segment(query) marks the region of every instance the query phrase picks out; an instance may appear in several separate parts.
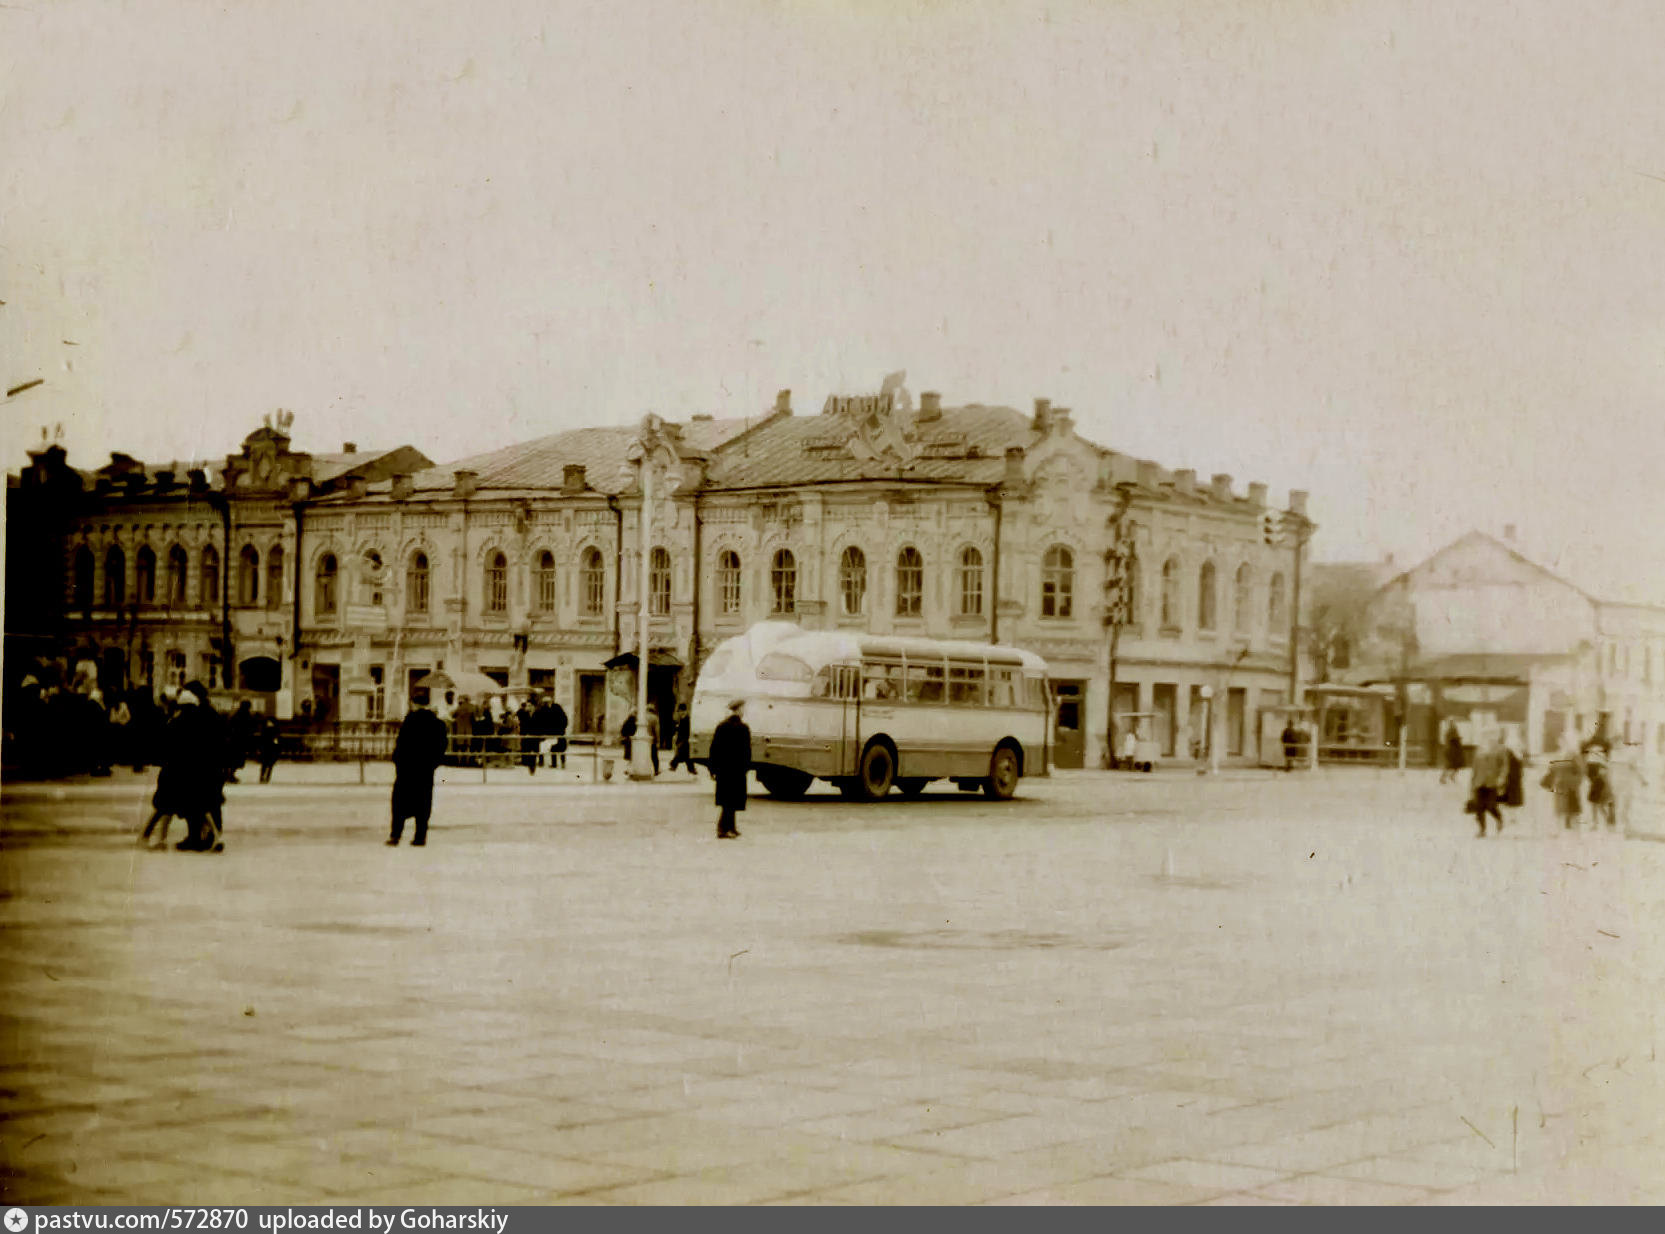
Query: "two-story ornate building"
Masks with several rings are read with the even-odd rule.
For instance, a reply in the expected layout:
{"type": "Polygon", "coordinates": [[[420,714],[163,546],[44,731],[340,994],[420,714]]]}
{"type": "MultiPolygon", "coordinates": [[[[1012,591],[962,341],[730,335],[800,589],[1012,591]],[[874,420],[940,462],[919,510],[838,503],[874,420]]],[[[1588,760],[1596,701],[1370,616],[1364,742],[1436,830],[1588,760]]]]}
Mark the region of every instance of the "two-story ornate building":
{"type": "MultiPolygon", "coordinates": [[[[410,449],[370,457],[291,454],[285,425],[261,429],[218,471],[197,467],[185,479],[117,460],[101,474],[63,543],[70,638],[120,664],[130,680],[157,682],[218,671],[218,647],[236,648],[236,686],[270,693],[280,715],[311,698],[315,711],[351,719],[400,715],[413,678],[437,669],[486,675],[504,687],[552,691],[582,732],[616,727],[633,704],[639,615],[648,606],[649,690],[664,710],[691,690],[698,666],[715,644],[762,619],[784,617],[812,626],[1005,641],[1046,656],[1057,687],[1058,763],[1100,766],[1116,680],[1114,712],[1149,714],[1164,752],[1182,758],[1205,747],[1207,724],[1221,756],[1254,755],[1257,711],[1288,699],[1295,550],[1265,542],[1266,486],[1165,470],[1079,438],[1069,412],[1038,399],[1031,414],[981,404],[946,408],[934,392],[913,401],[890,382],[878,396],[830,397],[819,414],[795,415],[786,391],[763,417],[576,429],[435,468],[410,449]]],[[[1284,519],[1305,528],[1304,494],[1293,493],[1284,519]]]]}
{"type": "Polygon", "coordinates": [[[947,408],[930,392],[915,411],[900,390],[876,396],[829,399],[820,415],[795,416],[785,391],[766,417],[574,430],[382,484],[348,484],[305,508],[299,677],[320,699],[342,695],[345,716],[397,712],[412,678],[436,668],[481,672],[506,685],[553,691],[582,731],[617,725],[633,704],[639,606],[648,605],[650,693],[664,709],[691,689],[697,666],[716,643],[763,619],[787,617],[809,626],[1011,641],[1047,656],[1058,684],[1059,760],[1097,766],[1109,719],[1109,586],[1118,574],[1110,550],[1123,523],[1134,548],[1132,613],[1119,638],[1116,712],[1153,713],[1164,750],[1184,758],[1201,744],[1208,715],[1222,755],[1253,755],[1256,711],[1287,698],[1293,551],[1263,542],[1264,485],[1238,495],[1225,475],[1208,483],[1112,452],[1076,436],[1070,414],[1038,400],[1033,415],[985,405],[947,408]],[[643,597],[643,465],[656,473],[643,597]]]}

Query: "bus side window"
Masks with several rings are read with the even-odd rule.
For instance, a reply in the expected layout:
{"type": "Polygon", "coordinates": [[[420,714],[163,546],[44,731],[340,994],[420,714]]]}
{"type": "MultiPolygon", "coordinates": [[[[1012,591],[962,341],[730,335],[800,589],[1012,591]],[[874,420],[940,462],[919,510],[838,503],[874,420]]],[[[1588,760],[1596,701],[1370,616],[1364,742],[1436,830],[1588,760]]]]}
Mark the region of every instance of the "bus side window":
{"type": "Polygon", "coordinates": [[[1026,675],[1025,680],[1025,707],[1038,710],[1047,709],[1049,705],[1048,694],[1045,679],[1026,675]]]}
{"type": "Polygon", "coordinates": [[[1010,669],[990,669],[990,694],[989,705],[997,707],[1011,707],[1016,705],[1014,690],[1014,672],[1010,669]]]}
{"type": "Polygon", "coordinates": [[[907,669],[907,698],[909,702],[931,704],[940,703],[943,699],[943,666],[939,664],[910,664],[907,669]]]}
{"type": "Polygon", "coordinates": [[[893,701],[899,698],[900,667],[892,665],[869,664],[864,666],[863,697],[869,701],[893,701]]]}
{"type": "Polygon", "coordinates": [[[982,706],[985,702],[985,673],[982,667],[951,666],[949,670],[950,675],[949,688],[949,700],[951,704],[962,706],[982,706]]]}
{"type": "Polygon", "coordinates": [[[833,675],[836,670],[829,666],[818,670],[811,682],[810,697],[815,698],[825,698],[836,695],[834,688],[833,675]]]}

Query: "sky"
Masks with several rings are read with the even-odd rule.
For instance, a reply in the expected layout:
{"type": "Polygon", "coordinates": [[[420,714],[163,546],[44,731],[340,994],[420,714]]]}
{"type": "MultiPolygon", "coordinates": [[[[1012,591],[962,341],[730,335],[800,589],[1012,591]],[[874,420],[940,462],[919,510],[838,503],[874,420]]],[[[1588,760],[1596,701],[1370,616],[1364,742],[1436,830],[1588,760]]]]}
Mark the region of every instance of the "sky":
{"type": "Polygon", "coordinates": [[[1081,434],[1141,458],[1310,492],[1317,558],[1417,560],[1470,529],[1516,527],[1520,547],[1598,591],[1665,600],[1665,4],[1472,0],[968,3],[602,0],[104,2],[16,0],[0,16],[0,381],[45,383],[0,403],[7,468],[56,424],[75,464],[98,467],[113,449],[155,459],[224,455],[276,408],[293,410],[298,449],[416,445],[439,462],[582,424],[764,412],[782,387],[808,415],[831,393],[872,393],[890,371],[955,403],[1070,406],[1081,434]]]}

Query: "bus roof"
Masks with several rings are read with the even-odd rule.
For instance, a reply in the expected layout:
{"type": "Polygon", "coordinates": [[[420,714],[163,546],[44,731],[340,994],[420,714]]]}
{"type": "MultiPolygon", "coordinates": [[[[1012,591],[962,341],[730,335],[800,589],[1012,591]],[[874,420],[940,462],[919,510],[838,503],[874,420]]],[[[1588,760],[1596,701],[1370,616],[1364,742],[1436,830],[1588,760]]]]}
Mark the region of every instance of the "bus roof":
{"type": "Polygon", "coordinates": [[[1043,658],[1032,652],[1012,646],[969,641],[831,631],[802,631],[780,639],[771,649],[794,655],[816,667],[831,663],[869,658],[949,658],[973,660],[1020,667],[1031,672],[1044,673],[1047,666],[1043,658]]]}

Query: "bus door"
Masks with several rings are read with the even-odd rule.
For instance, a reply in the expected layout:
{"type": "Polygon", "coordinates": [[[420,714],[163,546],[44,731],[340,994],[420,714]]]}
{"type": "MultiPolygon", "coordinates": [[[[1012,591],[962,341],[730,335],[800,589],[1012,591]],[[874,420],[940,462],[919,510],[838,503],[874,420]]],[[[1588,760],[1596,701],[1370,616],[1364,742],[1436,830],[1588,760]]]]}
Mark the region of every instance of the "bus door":
{"type": "Polygon", "coordinates": [[[860,668],[855,665],[833,665],[831,669],[831,697],[839,702],[839,711],[837,756],[835,763],[839,776],[855,775],[860,752],[859,721],[860,686],[860,668]]]}

